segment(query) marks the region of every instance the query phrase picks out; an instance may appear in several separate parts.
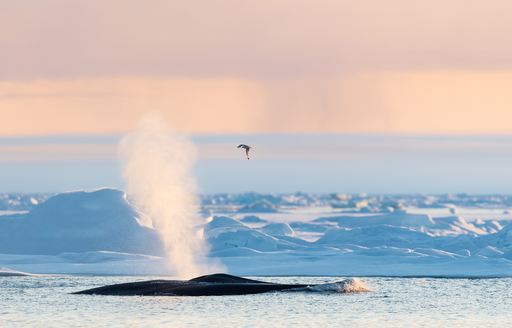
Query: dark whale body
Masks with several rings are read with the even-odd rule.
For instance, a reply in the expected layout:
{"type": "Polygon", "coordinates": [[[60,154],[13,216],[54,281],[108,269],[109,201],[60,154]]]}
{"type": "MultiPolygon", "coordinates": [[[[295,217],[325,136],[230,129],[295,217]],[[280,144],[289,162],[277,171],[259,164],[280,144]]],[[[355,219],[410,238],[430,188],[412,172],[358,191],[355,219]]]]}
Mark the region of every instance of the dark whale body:
{"type": "Polygon", "coordinates": [[[127,296],[131,295],[148,296],[199,296],[222,295],[235,295],[254,294],[277,291],[305,288],[314,285],[296,284],[282,284],[259,281],[239,277],[226,274],[213,274],[199,277],[185,281],[173,280],[156,280],[128,283],[109,285],[77,292],[73,294],[106,295],[127,296]]]}

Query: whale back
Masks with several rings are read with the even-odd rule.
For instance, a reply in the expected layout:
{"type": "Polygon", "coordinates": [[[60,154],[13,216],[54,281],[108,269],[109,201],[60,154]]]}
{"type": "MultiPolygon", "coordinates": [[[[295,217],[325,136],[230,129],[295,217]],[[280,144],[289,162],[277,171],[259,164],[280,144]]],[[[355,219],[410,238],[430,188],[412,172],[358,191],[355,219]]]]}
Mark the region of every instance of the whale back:
{"type": "Polygon", "coordinates": [[[194,278],[189,280],[190,282],[221,283],[265,283],[265,282],[249,279],[235,276],[227,274],[217,273],[219,274],[214,274],[206,275],[194,278]]]}

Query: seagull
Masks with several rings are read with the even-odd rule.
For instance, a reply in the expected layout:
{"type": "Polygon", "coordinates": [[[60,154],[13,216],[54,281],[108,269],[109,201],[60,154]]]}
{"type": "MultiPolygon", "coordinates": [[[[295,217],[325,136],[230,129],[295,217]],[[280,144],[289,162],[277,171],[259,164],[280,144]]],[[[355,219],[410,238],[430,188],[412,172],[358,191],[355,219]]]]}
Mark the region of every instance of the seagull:
{"type": "Polygon", "coordinates": [[[245,150],[248,161],[250,159],[249,155],[249,151],[252,147],[245,144],[241,144],[236,147],[239,148],[240,148],[245,150]]]}

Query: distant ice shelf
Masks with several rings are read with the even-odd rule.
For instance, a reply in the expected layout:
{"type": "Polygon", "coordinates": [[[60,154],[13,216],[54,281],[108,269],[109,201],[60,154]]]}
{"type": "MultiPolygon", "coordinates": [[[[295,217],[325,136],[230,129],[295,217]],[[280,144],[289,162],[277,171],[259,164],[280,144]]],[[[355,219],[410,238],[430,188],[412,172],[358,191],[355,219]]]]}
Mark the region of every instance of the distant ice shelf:
{"type": "MultiPolygon", "coordinates": [[[[496,203],[508,207],[510,199],[504,196],[473,198],[466,196],[428,198],[420,195],[375,197],[362,195],[352,197],[340,195],[321,196],[299,193],[294,195],[270,195],[247,194],[240,196],[210,196],[202,200],[210,216],[206,217],[202,229],[209,245],[208,260],[214,259],[223,263],[229,273],[243,275],[417,276],[512,276],[512,225],[505,209],[496,209],[496,203]],[[426,213],[427,202],[436,215],[426,213]],[[472,212],[470,220],[460,214],[472,212]],[[335,206],[325,206],[331,201],[335,206]]],[[[167,267],[161,240],[155,230],[141,223],[140,214],[121,190],[101,189],[58,194],[33,206],[30,212],[0,215],[0,266],[10,268],[0,272],[61,273],[115,274],[173,274],[172,268],[167,267]]]]}

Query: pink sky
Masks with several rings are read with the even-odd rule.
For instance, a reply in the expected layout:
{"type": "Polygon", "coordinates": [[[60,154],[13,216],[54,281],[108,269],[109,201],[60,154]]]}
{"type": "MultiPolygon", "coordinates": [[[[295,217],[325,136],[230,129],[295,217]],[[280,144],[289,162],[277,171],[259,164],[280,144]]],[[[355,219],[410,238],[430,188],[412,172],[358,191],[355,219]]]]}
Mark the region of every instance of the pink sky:
{"type": "Polygon", "coordinates": [[[512,45],[509,41],[512,28],[512,2],[503,0],[479,1],[468,0],[432,1],[402,0],[378,1],[223,0],[211,1],[58,0],[16,1],[0,0],[0,116],[0,136],[88,133],[120,133],[130,130],[145,112],[161,112],[168,121],[180,131],[191,133],[273,133],[308,132],[435,134],[511,134],[512,128],[512,45]]]}

